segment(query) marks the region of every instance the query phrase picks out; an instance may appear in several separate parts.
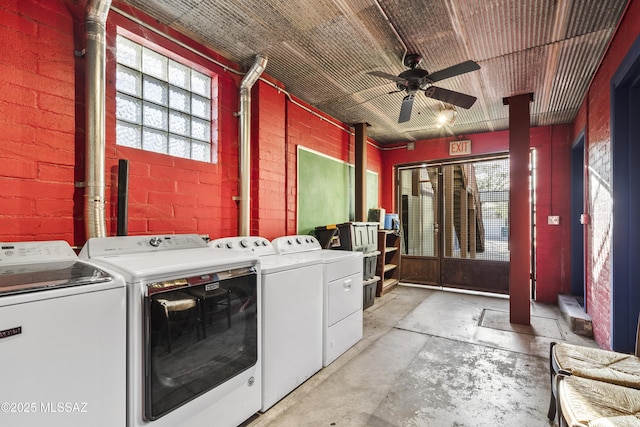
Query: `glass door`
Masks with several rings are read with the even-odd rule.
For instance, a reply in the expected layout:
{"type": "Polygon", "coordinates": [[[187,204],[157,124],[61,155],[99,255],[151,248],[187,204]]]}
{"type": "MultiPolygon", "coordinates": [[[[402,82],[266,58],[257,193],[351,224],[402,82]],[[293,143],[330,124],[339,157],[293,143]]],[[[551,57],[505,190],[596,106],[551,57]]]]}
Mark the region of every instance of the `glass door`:
{"type": "Polygon", "coordinates": [[[405,282],[478,290],[508,294],[509,272],[509,158],[504,156],[488,159],[443,164],[445,163],[407,167],[398,170],[402,243],[401,280],[405,282]]]}
{"type": "Polygon", "coordinates": [[[402,256],[401,267],[401,278],[406,281],[436,285],[440,284],[440,209],[440,166],[424,166],[399,170],[401,233],[401,252],[402,256]]]}

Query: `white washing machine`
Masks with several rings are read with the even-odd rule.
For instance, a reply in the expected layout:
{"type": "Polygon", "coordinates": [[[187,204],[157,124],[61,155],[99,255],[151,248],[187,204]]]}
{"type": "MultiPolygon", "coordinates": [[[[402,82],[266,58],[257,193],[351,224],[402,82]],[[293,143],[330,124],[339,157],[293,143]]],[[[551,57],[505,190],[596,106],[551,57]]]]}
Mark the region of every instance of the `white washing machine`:
{"type": "Polygon", "coordinates": [[[322,282],[323,267],[320,260],[276,254],[271,242],[261,237],[232,237],[215,240],[209,243],[212,247],[245,252],[253,252],[259,256],[261,268],[262,324],[262,412],[267,410],[322,368],[322,309],[323,305],[322,282]]]}
{"type": "Polygon", "coordinates": [[[166,427],[237,426],[258,411],[261,405],[260,316],[260,276],[258,259],[255,255],[210,248],[199,235],[140,236],[112,237],[89,239],[79,256],[97,266],[101,266],[119,272],[127,282],[128,312],[128,389],[127,426],[132,427],[166,427]]]}
{"type": "Polygon", "coordinates": [[[126,290],[123,278],[80,261],[67,242],[61,241],[0,243],[0,406],[0,425],[16,427],[56,426],[73,427],[97,426],[109,427],[126,425],[126,290]]]}
{"type": "Polygon", "coordinates": [[[363,260],[361,252],[323,249],[315,237],[306,235],[295,235],[277,238],[272,241],[273,246],[278,254],[294,254],[308,258],[321,260],[323,264],[323,366],[327,366],[361,339],[363,335],[363,260]]]}

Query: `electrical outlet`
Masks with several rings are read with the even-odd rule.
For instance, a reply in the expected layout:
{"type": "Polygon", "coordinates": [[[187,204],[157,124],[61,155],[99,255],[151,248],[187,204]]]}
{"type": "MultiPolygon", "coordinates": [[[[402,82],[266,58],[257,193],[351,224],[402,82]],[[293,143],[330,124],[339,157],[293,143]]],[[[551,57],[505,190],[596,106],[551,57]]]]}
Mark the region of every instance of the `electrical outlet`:
{"type": "Polygon", "coordinates": [[[559,225],[560,221],[560,217],[559,216],[551,215],[549,216],[548,217],[548,225],[559,225]]]}

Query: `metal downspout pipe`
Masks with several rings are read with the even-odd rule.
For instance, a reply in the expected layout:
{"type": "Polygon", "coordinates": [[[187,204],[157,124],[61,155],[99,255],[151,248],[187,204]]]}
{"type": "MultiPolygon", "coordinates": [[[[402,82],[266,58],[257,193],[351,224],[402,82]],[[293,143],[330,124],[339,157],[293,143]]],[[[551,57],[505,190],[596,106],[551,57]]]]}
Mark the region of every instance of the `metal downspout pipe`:
{"type": "Polygon", "coordinates": [[[85,137],[86,141],[85,164],[85,201],[84,205],[86,238],[106,237],[105,206],[105,116],[106,56],[106,21],[112,0],[89,0],[86,7],[85,18],[85,34],[86,40],[85,67],[86,78],[85,85],[85,137]]]}
{"type": "Polygon", "coordinates": [[[240,145],[239,168],[240,203],[239,236],[250,236],[250,213],[251,151],[250,147],[251,143],[250,135],[251,119],[251,89],[266,67],[267,62],[267,58],[257,55],[254,64],[244,77],[240,85],[240,124],[239,135],[240,145]]]}

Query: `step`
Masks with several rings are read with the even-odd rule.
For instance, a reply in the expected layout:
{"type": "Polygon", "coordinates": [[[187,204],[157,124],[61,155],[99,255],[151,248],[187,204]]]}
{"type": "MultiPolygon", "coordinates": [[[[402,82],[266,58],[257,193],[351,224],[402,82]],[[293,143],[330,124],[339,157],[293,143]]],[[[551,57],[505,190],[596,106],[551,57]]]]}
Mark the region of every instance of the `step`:
{"type": "Polygon", "coordinates": [[[583,298],[581,297],[569,295],[558,295],[558,304],[563,317],[569,326],[572,332],[585,337],[593,337],[593,330],[591,318],[584,310],[583,298]]]}

